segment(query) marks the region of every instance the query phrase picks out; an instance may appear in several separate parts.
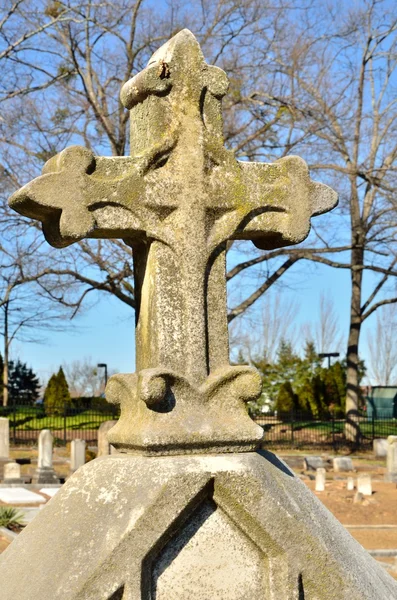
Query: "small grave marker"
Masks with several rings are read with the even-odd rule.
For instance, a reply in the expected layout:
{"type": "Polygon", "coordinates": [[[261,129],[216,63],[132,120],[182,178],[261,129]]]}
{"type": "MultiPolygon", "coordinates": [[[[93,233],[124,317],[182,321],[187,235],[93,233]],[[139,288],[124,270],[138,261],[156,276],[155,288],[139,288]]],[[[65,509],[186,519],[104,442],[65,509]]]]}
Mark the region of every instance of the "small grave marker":
{"type": "Polygon", "coordinates": [[[16,483],[22,483],[21,474],[21,469],[19,464],[15,462],[11,462],[4,465],[4,474],[3,479],[5,484],[16,483]]]}
{"type": "Polygon", "coordinates": [[[368,474],[360,474],[357,478],[357,491],[361,493],[365,496],[371,496],[372,494],[372,485],[371,476],[368,474]]]}
{"type": "Polygon", "coordinates": [[[346,486],[348,491],[353,491],[355,487],[354,482],[354,478],[352,477],[348,477],[346,486]]]}
{"type": "Polygon", "coordinates": [[[321,491],[321,492],[325,490],[326,470],[323,468],[317,468],[316,471],[315,490],[317,491],[321,491]]]}

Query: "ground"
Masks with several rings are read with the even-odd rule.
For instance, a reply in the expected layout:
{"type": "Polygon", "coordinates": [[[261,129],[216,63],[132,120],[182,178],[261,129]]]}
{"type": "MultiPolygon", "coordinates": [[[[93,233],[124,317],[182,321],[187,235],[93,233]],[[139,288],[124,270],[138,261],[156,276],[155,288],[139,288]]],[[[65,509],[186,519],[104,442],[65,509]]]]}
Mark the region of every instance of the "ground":
{"type": "MultiPolygon", "coordinates": [[[[288,455],[279,454],[320,500],[349,531],[354,538],[365,548],[369,550],[378,550],[397,549],[397,484],[384,482],[385,466],[385,460],[375,460],[371,454],[357,457],[352,456],[354,471],[350,473],[333,473],[330,455],[321,455],[327,467],[325,492],[315,492],[314,471],[303,471],[303,458],[307,453],[296,452],[288,455]],[[347,491],[346,486],[347,477],[357,478],[357,474],[364,473],[371,473],[373,493],[371,497],[365,497],[362,502],[354,503],[355,491],[347,491]]],[[[54,468],[59,476],[66,478],[69,474],[69,448],[60,447],[54,449],[54,468]]],[[[37,449],[24,448],[11,449],[11,458],[29,458],[37,462],[37,449]]],[[[381,557],[381,562],[395,565],[395,570],[388,572],[397,579],[397,558],[381,557]]],[[[35,463],[22,466],[22,475],[32,473],[36,467],[35,463]]],[[[8,546],[7,540],[0,536],[0,553],[8,546]]],[[[91,451],[86,458],[91,458],[95,455],[91,451]]]]}

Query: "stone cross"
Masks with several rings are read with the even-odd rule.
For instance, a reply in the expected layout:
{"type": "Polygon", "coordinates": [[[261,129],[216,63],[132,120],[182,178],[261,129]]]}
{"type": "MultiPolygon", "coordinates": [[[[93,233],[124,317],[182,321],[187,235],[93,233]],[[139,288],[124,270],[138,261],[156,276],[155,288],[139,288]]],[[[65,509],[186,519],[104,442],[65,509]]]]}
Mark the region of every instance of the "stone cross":
{"type": "Polygon", "coordinates": [[[249,419],[244,402],[258,398],[261,390],[260,375],[248,366],[229,366],[225,265],[226,249],[229,240],[251,240],[258,248],[269,249],[298,243],[305,239],[310,229],[310,217],[330,210],[337,203],[337,195],[331,189],[310,179],[307,165],[301,158],[290,156],[269,164],[240,161],[223,144],[221,102],[228,88],[228,78],[220,68],[206,64],[198,42],[188,30],[184,30],[155,52],[146,68],[123,86],[120,99],[130,112],[131,132],[131,157],[103,158],[82,147],[68,148],[47,162],[42,175],[14,194],[10,201],[11,206],[23,215],[42,220],[45,237],[53,246],[62,247],[84,238],[121,238],[133,248],[136,303],[136,374],[116,375],[110,379],[106,393],[108,401],[121,404],[121,418],[109,434],[109,440],[118,450],[146,453],[224,452],[254,449],[262,438],[263,430],[249,419]]]}

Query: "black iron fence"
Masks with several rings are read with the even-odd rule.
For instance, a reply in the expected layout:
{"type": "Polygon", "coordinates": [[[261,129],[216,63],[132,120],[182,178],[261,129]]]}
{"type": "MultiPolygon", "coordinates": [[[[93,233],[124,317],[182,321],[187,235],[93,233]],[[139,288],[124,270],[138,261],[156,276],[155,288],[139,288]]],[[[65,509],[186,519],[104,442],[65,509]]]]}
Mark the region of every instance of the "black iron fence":
{"type": "MultiPolygon", "coordinates": [[[[57,444],[63,444],[74,439],[84,439],[90,443],[96,443],[98,430],[103,421],[119,419],[119,408],[104,401],[97,403],[86,399],[71,406],[67,405],[51,414],[47,414],[43,405],[28,406],[15,403],[5,407],[0,407],[0,416],[8,417],[10,424],[10,442],[15,445],[36,443],[41,429],[50,429],[57,444]]],[[[256,422],[264,428],[264,446],[270,448],[331,448],[335,450],[353,444],[346,435],[346,420],[342,418],[326,417],[318,418],[302,413],[291,412],[287,413],[267,413],[255,418],[256,422]]],[[[359,432],[354,441],[354,445],[364,449],[370,449],[375,438],[385,438],[389,435],[397,435],[397,418],[391,418],[387,411],[383,414],[379,411],[370,415],[360,414],[355,422],[359,432]]]]}
{"type": "Polygon", "coordinates": [[[88,401],[76,403],[72,406],[68,405],[49,414],[45,410],[44,405],[26,405],[14,403],[6,407],[0,407],[0,416],[9,418],[10,436],[10,442],[15,445],[36,443],[41,429],[51,429],[56,444],[63,444],[74,439],[83,439],[90,443],[95,443],[97,439],[97,432],[100,426],[104,421],[118,419],[119,415],[118,407],[105,402],[99,403],[92,403],[88,401]]]}
{"type": "Polygon", "coordinates": [[[264,445],[270,448],[274,447],[295,448],[331,448],[335,450],[345,446],[355,446],[364,450],[372,448],[373,439],[386,438],[390,435],[397,435],[397,419],[391,418],[389,413],[385,411],[385,416],[379,411],[370,415],[363,413],[358,415],[354,420],[354,428],[346,424],[346,420],[342,418],[335,418],[331,415],[326,418],[318,418],[302,413],[293,412],[281,414],[264,414],[254,420],[263,427],[265,433],[264,440],[264,445]]]}

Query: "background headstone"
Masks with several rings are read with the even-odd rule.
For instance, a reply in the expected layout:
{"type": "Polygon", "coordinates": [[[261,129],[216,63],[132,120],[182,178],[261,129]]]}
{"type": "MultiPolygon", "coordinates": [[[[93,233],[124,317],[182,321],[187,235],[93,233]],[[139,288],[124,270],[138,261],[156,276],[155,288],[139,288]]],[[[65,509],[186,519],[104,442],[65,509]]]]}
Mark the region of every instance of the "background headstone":
{"type": "Polygon", "coordinates": [[[9,462],[4,465],[4,469],[3,476],[4,483],[22,483],[21,474],[21,469],[19,464],[15,462],[9,462]]]}
{"type": "Polygon", "coordinates": [[[115,420],[109,420],[102,423],[98,430],[98,450],[97,457],[106,456],[110,454],[115,451],[114,447],[110,445],[110,444],[107,438],[107,432],[118,422],[115,420]]]}
{"type": "Polygon", "coordinates": [[[386,480],[394,482],[397,482],[397,436],[388,436],[387,440],[388,444],[387,453],[387,467],[386,480]]]}
{"type": "Polygon", "coordinates": [[[348,477],[346,486],[348,491],[353,491],[355,487],[354,484],[354,478],[352,477],[348,477]]]}
{"type": "Polygon", "coordinates": [[[357,491],[361,493],[365,496],[371,496],[372,494],[372,486],[371,475],[367,474],[360,474],[357,478],[357,491]]]}
{"type": "Polygon", "coordinates": [[[9,457],[9,418],[0,417],[0,459],[9,457]]]}
{"type": "Polygon", "coordinates": [[[388,443],[386,438],[381,438],[373,440],[373,450],[376,458],[383,458],[387,456],[388,443]]]}
{"type": "Polygon", "coordinates": [[[86,444],[85,440],[80,439],[76,439],[71,441],[71,471],[73,472],[85,464],[85,458],[86,444]]]}
{"type": "Polygon", "coordinates": [[[304,456],[303,466],[304,470],[311,470],[315,471],[320,468],[324,468],[324,463],[322,458],[317,456],[306,456],[305,458],[304,456]]]}
{"type": "Polygon", "coordinates": [[[353,467],[352,460],[350,457],[337,457],[333,459],[333,466],[334,472],[346,472],[353,471],[353,467]]]}
{"type": "Polygon", "coordinates": [[[316,469],[315,490],[318,491],[324,491],[325,489],[326,470],[323,468],[318,468],[316,469]]]}
{"type": "Polygon", "coordinates": [[[57,477],[53,468],[53,437],[50,430],[44,429],[39,433],[38,448],[38,466],[35,477],[36,482],[40,484],[59,483],[59,479],[57,477]]]}

